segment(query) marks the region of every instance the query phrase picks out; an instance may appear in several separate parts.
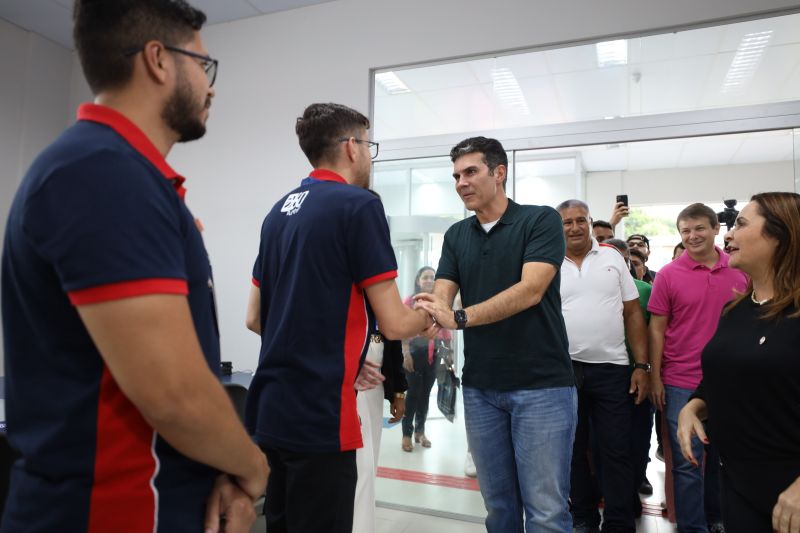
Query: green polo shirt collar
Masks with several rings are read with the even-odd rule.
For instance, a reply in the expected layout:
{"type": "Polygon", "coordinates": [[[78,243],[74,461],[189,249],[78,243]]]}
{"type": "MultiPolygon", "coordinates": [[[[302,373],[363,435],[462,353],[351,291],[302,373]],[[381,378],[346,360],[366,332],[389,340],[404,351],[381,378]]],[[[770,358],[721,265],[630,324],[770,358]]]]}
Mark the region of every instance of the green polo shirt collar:
{"type": "MultiPolygon", "coordinates": [[[[506,210],[498,221],[498,224],[507,225],[512,225],[520,219],[520,206],[512,200],[508,198],[508,204],[506,210]]],[[[483,231],[481,223],[475,215],[473,221],[473,225],[477,228],[483,231]]]]}

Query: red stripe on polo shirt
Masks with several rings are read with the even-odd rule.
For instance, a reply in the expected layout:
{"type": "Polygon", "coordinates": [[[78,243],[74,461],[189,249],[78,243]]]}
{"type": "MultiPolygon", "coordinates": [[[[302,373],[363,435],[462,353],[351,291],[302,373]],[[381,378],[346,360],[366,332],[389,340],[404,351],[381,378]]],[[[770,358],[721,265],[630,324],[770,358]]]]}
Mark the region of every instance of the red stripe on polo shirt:
{"type": "Polygon", "coordinates": [[[115,531],[151,532],[155,530],[158,507],[158,494],[154,485],[154,479],[158,472],[159,464],[154,450],[155,434],[136,408],[124,395],[106,367],[104,367],[98,401],[94,471],[90,501],[88,533],[105,533],[115,531]]]}
{"type": "Polygon", "coordinates": [[[352,450],[363,446],[359,421],[356,408],[356,399],[354,385],[362,353],[367,339],[368,321],[365,301],[363,292],[353,284],[351,291],[350,300],[348,309],[344,345],[344,372],[341,391],[339,441],[340,440],[340,451],[352,450]]]}
{"type": "Polygon", "coordinates": [[[185,279],[153,278],[147,279],[106,284],[84,289],[67,292],[72,305],[77,306],[151,294],[173,294],[188,295],[188,285],[185,279]]]}
{"type": "Polygon", "coordinates": [[[378,282],[386,280],[393,279],[397,277],[397,271],[393,271],[395,270],[373,276],[362,281],[358,284],[359,288],[364,289],[369,286],[378,282]]]}
{"type": "Polygon", "coordinates": [[[261,286],[261,282],[254,278],[251,278],[252,283],[255,287],[260,288],[261,286]]]}
{"type": "Polygon", "coordinates": [[[347,181],[340,175],[332,171],[324,169],[315,169],[308,175],[311,177],[320,180],[327,181],[331,181],[340,183],[347,184],[347,181]]]}
{"type": "Polygon", "coordinates": [[[90,121],[106,125],[110,127],[121,136],[135,149],[149,161],[163,174],[165,178],[171,181],[179,197],[183,200],[187,191],[183,186],[185,179],[172,169],[163,156],[142,130],[121,113],[109,107],[90,103],[84,103],[79,106],[77,113],[77,119],[90,121]]]}

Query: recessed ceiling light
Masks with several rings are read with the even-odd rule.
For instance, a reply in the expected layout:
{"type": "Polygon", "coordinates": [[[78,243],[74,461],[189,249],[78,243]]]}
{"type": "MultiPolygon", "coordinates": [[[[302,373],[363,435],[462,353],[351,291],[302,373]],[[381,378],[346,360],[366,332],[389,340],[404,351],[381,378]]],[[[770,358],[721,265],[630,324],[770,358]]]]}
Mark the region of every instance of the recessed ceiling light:
{"type": "Polygon", "coordinates": [[[612,41],[600,42],[596,44],[596,50],[598,66],[603,67],[622,65],[628,64],[628,41],[623,39],[612,41]]]}
{"type": "Polygon", "coordinates": [[[721,92],[726,93],[742,89],[750,80],[753,76],[763,56],[763,54],[771,38],[772,30],[750,33],[746,34],[742,39],[732,61],[722,85],[721,92]]]}
{"type": "Polygon", "coordinates": [[[493,91],[494,95],[500,102],[503,107],[512,110],[518,111],[524,115],[529,115],[530,111],[526,99],[514,74],[509,68],[505,67],[492,69],[491,74],[493,82],[493,91]]]}
{"type": "Polygon", "coordinates": [[[388,71],[390,72],[377,73],[375,76],[376,81],[381,84],[388,93],[392,95],[398,94],[409,93],[411,91],[394,72],[388,71]]]}

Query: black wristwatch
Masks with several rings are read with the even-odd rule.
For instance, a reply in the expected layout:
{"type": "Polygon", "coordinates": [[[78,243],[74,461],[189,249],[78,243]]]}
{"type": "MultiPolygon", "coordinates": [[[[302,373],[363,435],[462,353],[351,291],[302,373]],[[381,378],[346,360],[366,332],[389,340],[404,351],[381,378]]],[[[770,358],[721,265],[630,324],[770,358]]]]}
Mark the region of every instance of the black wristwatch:
{"type": "Polygon", "coordinates": [[[651,364],[649,363],[643,363],[635,362],[633,366],[634,366],[634,369],[641,369],[645,371],[646,373],[650,374],[651,372],[651,364]]]}
{"type": "Polygon", "coordinates": [[[467,322],[467,317],[466,312],[462,309],[454,310],[454,319],[457,325],[457,329],[462,330],[466,328],[467,322]]]}

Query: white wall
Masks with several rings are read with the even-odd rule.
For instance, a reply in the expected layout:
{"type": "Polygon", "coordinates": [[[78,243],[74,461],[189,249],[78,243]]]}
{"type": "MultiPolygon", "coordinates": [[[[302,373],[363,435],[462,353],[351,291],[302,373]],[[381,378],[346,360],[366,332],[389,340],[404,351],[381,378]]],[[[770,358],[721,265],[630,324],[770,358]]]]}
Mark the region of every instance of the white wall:
{"type": "MultiPolygon", "coordinates": [[[[670,2],[631,0],[588,2],[581,0],[508,0],[501,2],[453,0],[407,0],[401,3],[387,0],[339,0],[331,3],[208,27],[203,32],[206,47],[221,61],[207,139],[175,149],[170,159],[174,166],[189,177],[187,202],[206,227],[205,237],[215,271],[220,302],[223,357],[234,361],[235,368],[253,368],[256,364],[259,343],[257,337],[243,328],[251,266],[257,249],[261,219],[274,202],[303,178],[309,167],[298,147],[293,129],[296,117],[313,101],[334,101],[369,111],[369,69],[494,51],[593,38],[759,12],[800,5],[786,0],[678,0],[670,2]]],[[[321,294],[319,305],[327,303],[321,294]]]]}
{"type": "MultiPolygon", "coordinates": [[[[69,80],[72,73],[72,55],[70,51],[35,34],[23,30],[0,19],[0,71],[2,75],[0,86],[0,243],[4,237],[7,213],[21,177],[35,156],[59,134],[68,123],[69,80]]],[[[2,345],[0,345],[0,375],[3,374],[2,345]]]]}
{"type": "MultiPolygon", "coordinates": [[[[244,312],[261,219],[272,204],[309,170],[293,132],[295,119],[307,104],[317,101],[334,101],[369,111],[369,69],[599,37],[757,13],[800,5],[789,0],[676,0],[669,2],[653,0],[608,0],[600,3],[581,0],[507,0],[500,2],[469,0],[340,0],[330,3],[208,27],[202,32],[209,52],[221,62],[207,138],[173,150],[169,162],[189,179],[187,203],[206,226],[205,238],[217,279],[224,359],[233,360],[236,368],[254,368],[258,356],[258,338],[244,329],[244,312]]],[[[17,58],[18,51],[54,47],[41,39],[23,36],[3,25],[0,33],[0,57],[5,58],[0,97],[1,202],[7,198],[28,158],[65,126],[65,116],[72,116],[76,103],[90,99],[73,57],[54,61],[62,52],[50,51],[45,69],[17,58]],[[61,107],[45,105],[25,112],[37,119],[25,120],[18,115],[33,96],[49,103],[58,95],[61,107]],[[28,83],[30,69],[56,77],[41,87],[28,83]],[[36,130],[24,135],[18,133],[23,123],[36,130]],[[61,70],[74,68],[71,76],[61,70]]],[[[0,202],[0,211],[5,219],[5,205],[0,202]]]]}

